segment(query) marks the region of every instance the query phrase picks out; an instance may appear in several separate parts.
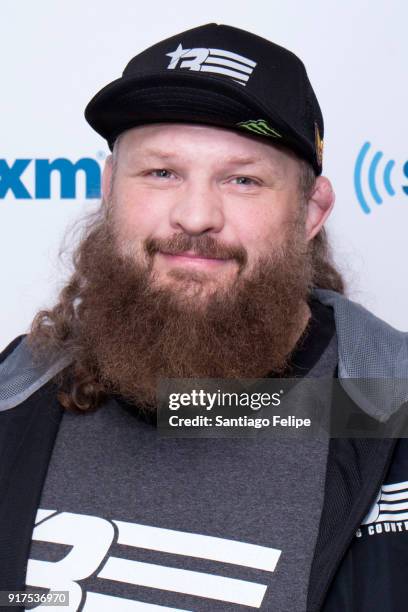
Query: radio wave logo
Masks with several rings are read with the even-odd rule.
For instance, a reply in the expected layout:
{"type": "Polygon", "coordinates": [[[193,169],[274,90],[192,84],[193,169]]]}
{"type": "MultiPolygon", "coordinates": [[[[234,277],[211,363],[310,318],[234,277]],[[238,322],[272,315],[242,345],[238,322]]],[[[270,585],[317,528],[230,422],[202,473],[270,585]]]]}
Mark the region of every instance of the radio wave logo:
{"type": "MultiPolygon", "coordinates": [[[[388,160],[382,170],[381,176],[379,165],[383,155],[383,151],[377,151],[369,162],[368,169],[368,189],[376,205],[381,205],[383,201],[378,189],[379,175],[386,192],[389,196],[394,196],[396,192],[391,183],[391,177],[392,171],[395,165],[395,160],[388,160]]],[[[354,177],[354,184],[357,197],[360,205],[365,214],[369,214],[371,209],[363,192],[362,183],[363,166],[369,151],[371,143],[367,141],[362,147],[358,155],[355,166],[354,177]]]]}

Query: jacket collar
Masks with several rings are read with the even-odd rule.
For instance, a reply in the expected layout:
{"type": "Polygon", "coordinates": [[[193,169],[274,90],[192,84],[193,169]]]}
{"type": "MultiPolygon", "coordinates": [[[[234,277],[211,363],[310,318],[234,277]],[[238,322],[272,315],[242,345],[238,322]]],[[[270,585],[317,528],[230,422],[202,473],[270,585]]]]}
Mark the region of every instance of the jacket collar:
{"type": "Polygon", "coordinates": [[[385,421],[408,400],[408,334],[397,330],[368,311],[364,307],[333,291],[319,289],[315,289],[313,295],[323,304],[333,309],[338,343],[338,373],[341,384],[347,393],[360,408],[378,421],[385,421]]]}

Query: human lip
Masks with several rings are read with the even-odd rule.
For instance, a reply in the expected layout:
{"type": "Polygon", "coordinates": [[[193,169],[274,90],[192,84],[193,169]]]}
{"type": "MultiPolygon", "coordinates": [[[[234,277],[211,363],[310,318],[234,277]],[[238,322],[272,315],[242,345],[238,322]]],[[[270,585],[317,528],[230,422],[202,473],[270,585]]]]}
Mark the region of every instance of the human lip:
{"type": "Polygon", "coordinates": [[[167,253],[163,251],[160,251],[160,254],[166,259],[171,262],[176,263],[181,263],[195,265],[216,265],[225,264],[228,260],[220,258],[216,258],[203,256],[198,254],[193,251],[187,251],[176,253],[167,253]]]}

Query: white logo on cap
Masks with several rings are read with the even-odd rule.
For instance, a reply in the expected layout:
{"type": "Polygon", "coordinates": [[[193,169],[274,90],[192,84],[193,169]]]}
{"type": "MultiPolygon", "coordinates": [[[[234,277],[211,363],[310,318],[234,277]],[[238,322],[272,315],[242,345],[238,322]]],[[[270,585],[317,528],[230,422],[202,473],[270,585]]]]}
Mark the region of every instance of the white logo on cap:
{"type": "Polygon", "coordinates": [[[180,43],[176,50],[165,55],[172,58],[167,68],[172,69],[178,68],[220,74],[228,77],[244,86],[245,86],[257,63],[241,55],[225,50],[209,48],[200,48],[184,49],[180,43]]]}

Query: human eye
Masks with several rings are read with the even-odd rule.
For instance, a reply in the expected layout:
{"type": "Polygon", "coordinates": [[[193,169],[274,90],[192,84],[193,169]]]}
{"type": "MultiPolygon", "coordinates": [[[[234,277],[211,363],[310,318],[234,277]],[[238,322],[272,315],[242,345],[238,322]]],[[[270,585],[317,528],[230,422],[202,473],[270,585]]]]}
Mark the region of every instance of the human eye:
{"type": "Polygon", "coordinates": [[[232,178],[231,181],[236,184],[242,186],[246,187],[247,185],[248,187],[255,186],[260,186],[261,182],[257,179],[251,177],[245,176],[238,176],[232,178]]]}
{"type": "Polygon", "coordinates": [[[175,174],[171,171],[167,169],[163,168],[158,168],[160,169],[155,169],[149,170],[147,174],[154,177],[165,179],[169,178],[175,174]]]}
{"type": "Polygon", "coordinates": [[[138,172],[139,176],[147,178],[155,178],[162,179],[177,178],[174,171],[166,168],[158,168],[147,167],[141,168],[138,172]]]}

